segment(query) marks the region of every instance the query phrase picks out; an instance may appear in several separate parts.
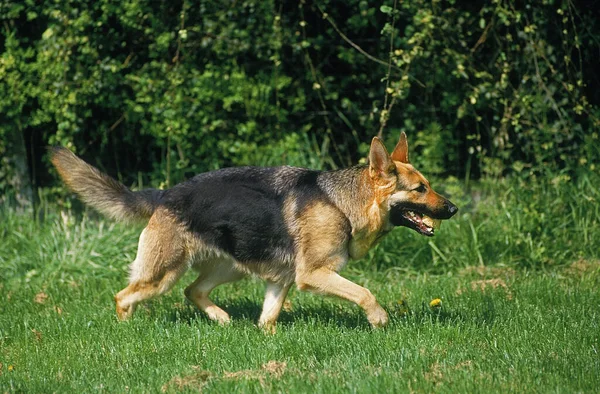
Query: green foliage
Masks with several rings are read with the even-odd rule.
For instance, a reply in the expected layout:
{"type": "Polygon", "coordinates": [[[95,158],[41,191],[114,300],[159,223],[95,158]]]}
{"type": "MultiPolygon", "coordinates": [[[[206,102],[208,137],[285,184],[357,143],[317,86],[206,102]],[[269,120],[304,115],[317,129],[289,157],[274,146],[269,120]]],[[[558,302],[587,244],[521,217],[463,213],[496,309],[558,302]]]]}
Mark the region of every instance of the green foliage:
{"type": "Polygon", "coordinates": [[[549,1],[521,7],[511,1],[496,1],[476,6],[472,3],[447,7],[439,2],[402,2],[399,23],[404,25],[404,34],[396,35],[392,62],[404,70],[403,77],[393,84],[394,94],[400,96],[398,104],[403,107],[404,129],[410,134],[420,133],[424,148],[429,145],[432,133],[436,136],[447,130],[450,134],[449,142],[458,148],[460,161],[447,156],[444,165],[469,174],[470,168],[461,167],[466,163],[479,172],[489,175],[526,170],[554,172],[566,168],[573,170],[583,164],[593,169],[600,159],[598,147],[598,129],[597,106],[590,105],[585,88],[585,66],[591,60],[581,47],[581,33],[589,34],[590,30],[578,29],[575,20],[586,21],[585,14],[572,1],[559,4],[549,1]],[[431,129],[432,125],[439,128],[438,132],[431,129]],[[428,109],[431,114],[423,116],[428,109]]]}
{"type": "Polygon", "coordinates": [[[546,1],[526,5],[510,0],[486,2],[427,1],[381,2],[352,0],[341,5],[327,1],[314,5],[246,0],[241,2],[193,1],[155,2],[139,1],[5,1],[0,6],[0,113],[1,188],[5,190],[13,183],[15,163],[4,156],[23,140],[27,147],[31,175],[36,186],[50,183],[42,158],[45,145],[62,144],[97,160],[128,183],[172,184],[191,174],[228,165],[253,164],[290,164],[331,167],[357,162],[364,154],[364,145],[386,120],[385,137],[391,147],[400,131],[406,131],[415,149],[413,155],[426,174],[469,176],[567,171],[573,176],[579,167],[595,170],[600,160],[600,99],[596,72],[599,26],[593,12],[584,2],[546,1]],[[140,177],[136,172],[150,173],[150,178],[140,177]]]}

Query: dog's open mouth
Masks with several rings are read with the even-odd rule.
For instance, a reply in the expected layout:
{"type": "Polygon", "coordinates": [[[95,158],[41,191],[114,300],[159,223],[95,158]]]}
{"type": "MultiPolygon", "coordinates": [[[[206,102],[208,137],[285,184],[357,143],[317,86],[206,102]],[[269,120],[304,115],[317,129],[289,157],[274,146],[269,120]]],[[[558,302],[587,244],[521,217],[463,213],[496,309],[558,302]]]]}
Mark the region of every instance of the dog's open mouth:
{"type": "Polygon", "coordinates": [[[421,213],[414,211],[409,210],[401,211],[402,218],[404,219],[404,223],[401,225],[411,228],[424,235],[429,236],[433,236],[435,229],[439,229],[441,224],[441,220],[432,218],[421,213]]]}

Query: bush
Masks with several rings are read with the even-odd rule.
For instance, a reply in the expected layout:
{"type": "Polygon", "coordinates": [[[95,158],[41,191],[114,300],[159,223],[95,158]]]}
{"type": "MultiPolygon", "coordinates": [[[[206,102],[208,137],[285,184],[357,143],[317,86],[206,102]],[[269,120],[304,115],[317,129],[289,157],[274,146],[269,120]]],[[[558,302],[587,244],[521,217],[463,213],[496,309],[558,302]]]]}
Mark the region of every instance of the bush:
{"type": "Polygon", "coordinates": [[[388,122],[383,134],[391,147],[402,130],[407,132],[422,171],[442,176],[473,177],[565,171],[574,176],[580,166],[594,170],[600,158],[599,86],[595,76],[600,29],[593,10],[583,3],[546,0],[531,5],[510,0],[486,2],[428,1],[393,2],[351,1],[340,4],[328,1],[319,4],[253,1],[172,1],[8,1],[0,4],[0,112],[1,190],[15,185],[16,173],[31,177],[34,187],[51,184],[43,157],[45,145],[66,145],[130,184],[172,184],[196,172],[231,165],[284,163],[328,168],[353,163],[364,157],[370,139],[380,128],[381,120],[388,122]],[[25,153],[28,171],[18,170],[25,153]]]}

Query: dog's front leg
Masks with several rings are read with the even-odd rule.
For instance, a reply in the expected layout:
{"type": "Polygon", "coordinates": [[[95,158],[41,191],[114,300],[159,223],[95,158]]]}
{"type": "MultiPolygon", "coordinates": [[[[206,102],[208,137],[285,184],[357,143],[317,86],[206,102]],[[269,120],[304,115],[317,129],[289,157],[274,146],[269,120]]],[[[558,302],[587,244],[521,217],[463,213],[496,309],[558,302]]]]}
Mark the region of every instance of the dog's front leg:
{"type": "Polygon", "coordinates": [[[388,316],[385,310],[379,304],[371,292],[367,289],[354,283],[347,279],[341,276],[336,272],[326,267],[322,267],[312,271],[301,271],[297,273],[296,278],[297,287],[301,290],[309,290],[317,293],[333,295],[353,302],[361,307],[365,312],[368,320],[373,327],[382,327],[386,325],[388,321],[388,316]]]}
{"type": "Polygon", "coordinates": [[[388,321],[387,314],[369,290],[356,284],[341,276],[337,273],[347,262],[351,228],[348,218],[335,206],[322,202],[310,204],[297,220],[298,232],[296,240],[297,248],[295,280],[299,290],[308,290],[323,294],[333,295],[350,301],[358,305],[365,311],[367,318],[373,327],[384,327],[388,321]]]}

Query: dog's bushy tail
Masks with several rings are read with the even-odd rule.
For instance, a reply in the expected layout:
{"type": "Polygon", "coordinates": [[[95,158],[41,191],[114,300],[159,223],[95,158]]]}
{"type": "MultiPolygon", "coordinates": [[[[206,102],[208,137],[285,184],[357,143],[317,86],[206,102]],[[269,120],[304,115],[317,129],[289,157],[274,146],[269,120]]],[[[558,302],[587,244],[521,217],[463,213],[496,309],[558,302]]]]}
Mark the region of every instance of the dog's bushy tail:
{"type": "Polygon", "coordinates": [[[119,182],[82,160],[69,150],[62,147],[52,147],[51,152],[51,161],[67,186],[73,191],[78,194],[82,201],[91,206],[103,214],[114,219],[128,221],[142,221],[151,217],[163,192],[155,189],[150,189],[134,192],[119,182]]]}

